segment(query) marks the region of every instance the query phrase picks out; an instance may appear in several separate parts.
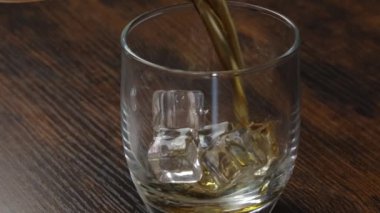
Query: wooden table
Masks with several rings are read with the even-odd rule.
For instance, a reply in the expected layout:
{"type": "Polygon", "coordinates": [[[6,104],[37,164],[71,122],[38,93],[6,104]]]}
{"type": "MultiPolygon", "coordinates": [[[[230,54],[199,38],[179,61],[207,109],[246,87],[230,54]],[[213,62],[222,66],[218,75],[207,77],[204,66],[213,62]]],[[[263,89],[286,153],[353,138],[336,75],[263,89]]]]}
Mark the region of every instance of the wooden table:
{"type": "MultiPolygon", "coordinates": [[[[0,213],[79,212],[143,212],[143,208],[130,179],[121,144],[119,110],[120,58],[119,35],[124,25],[141,12],[179,1],[165,0],[67,0],[20,4],[0,4],[0,213]]],[[[380,0],[324,0],[318,1],[296,0],[268,0],[264,1],[251,1],[279,11],[294,20],[300,28],[303,39],[301,51],[301,68],[303,83],[302,137],[297,164],[294,174],[274,212],[380,212],[380,0]]]]}

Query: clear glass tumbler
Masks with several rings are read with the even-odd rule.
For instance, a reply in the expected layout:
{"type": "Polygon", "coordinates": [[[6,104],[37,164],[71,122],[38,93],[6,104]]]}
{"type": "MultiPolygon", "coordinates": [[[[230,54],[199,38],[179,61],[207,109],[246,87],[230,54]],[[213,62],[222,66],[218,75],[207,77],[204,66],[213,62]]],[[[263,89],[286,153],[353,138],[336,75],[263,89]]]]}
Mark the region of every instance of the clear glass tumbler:
{"type": "Polygon", "coordinates": [[[252,4],[231,2],[229,6],[236,26],[246,68],[239,70],[223,70],[203,23],[192,4],[184,4],[164,8],[143,14],[131,21],[122,34],[122,83],[121,88],[122,134],[125,154],[135,186],[150,212],[270,212],[291,176],[297,153],[300,123],[298,52],[300,41],[298,29],[290,20],[278,13],[252,4]],[[248,108],[248,124],[242,124],[236,116],[235,109],[240,107],[248,108]],[[236,80],[241,83],[247,103],[236,102],[236,80]]]}

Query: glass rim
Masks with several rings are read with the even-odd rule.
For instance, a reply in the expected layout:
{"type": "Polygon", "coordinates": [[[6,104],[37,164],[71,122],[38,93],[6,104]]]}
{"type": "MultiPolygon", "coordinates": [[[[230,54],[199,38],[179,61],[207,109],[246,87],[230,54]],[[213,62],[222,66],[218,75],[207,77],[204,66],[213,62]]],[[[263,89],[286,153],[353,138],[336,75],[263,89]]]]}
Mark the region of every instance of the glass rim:
{"type": "Polygon", "coordinates": [[[215,76],[227,74],[232,74],[234,75],[249,72],[257,72],[268,68],[273,66],[273,65],[282,63],[284,61],[299,49],[300,43],[300,35],[298,27],[291,20],[285,16],[277,12],[267,8],[253,4],[249,3],[232,1],[227,3],[234,6],[254,9],[258,11],[279,19],[289,26],[293,30],[294,34],[294,40],[291,46],[285,52],[280,55],[261,64],[249,66],[241,69],[235,70],[210,70],[206,71],[198,70],[200,71],[173,68],[166,66],[161,65],[157,63],[152,62],[142,57],[137,54],[128,46],[127,39],[128,34],[137,26],[145,21],[146,21],[162,14],[165,12],[181,8],[192,6],[192,3],[184,3],[163,7],[149,11],[143,13],[131,20],[124,28],[121,35],[121,45],[123,50],[127,53],[135,60],[141,63],[154,68],[158,70],[163,70],[163,71],[177,74],[181,74],[201,76],[208,76],[210,75],[215,76]]]}

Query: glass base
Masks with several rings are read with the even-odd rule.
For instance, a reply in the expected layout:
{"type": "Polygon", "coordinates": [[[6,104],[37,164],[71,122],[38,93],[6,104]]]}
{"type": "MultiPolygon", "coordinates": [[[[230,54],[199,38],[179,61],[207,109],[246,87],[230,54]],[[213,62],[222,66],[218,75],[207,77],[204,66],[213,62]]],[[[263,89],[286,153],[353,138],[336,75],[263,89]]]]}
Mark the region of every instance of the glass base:
{"type": "MultiPolygon", "coordinates": [[[[252,211],[247,208],[239,210],[233,211],[234,212],[228,211],[230,213],[271,213],[274,208],[276,204],[278,199],[277,199],[272,202],[265,205],[257,209],[253,210],[252,211]]],[[[210,209],[205,209],[197,211],[192,210],[188,211],[181,210],[175,211],[169,211],[172,212],[185,212],[201,212],[220,213],[218,212],[222,213],[223,211],[218,209],[218,210],[211,209],[211,206],[210,209]]],[[[147,212],[152,213],[167,213],[158,209],[151,205],[147,204],[146,205],[147,212]]]]}

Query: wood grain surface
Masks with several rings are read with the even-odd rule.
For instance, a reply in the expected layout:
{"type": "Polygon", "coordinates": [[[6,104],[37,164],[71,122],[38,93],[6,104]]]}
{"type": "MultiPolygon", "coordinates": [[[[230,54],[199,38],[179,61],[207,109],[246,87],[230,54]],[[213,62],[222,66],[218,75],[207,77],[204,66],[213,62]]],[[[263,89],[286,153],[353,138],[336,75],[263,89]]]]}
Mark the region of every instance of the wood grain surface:
{"type": "MultiPolygon", "coordinates": [[[[165,0],[73,0],[47,1],[25,4],[0,4],[0,213],[81,212],[144,212],[143,206],[136,193],[129,175],[121,144],[119,102],[120,72],[120,51],[119,38],[122,28],[135,16],[144,11],[182,1],[165,0]]],[[[343,212],[380,212],[380,22],[380,0],[322,0],[318,1],[298,0],[264,0],[248,1],[274,9],[291,18],[300,28],[302,37],[301,64],[303,98],[301,142],[295,171],[274,212],[343,212]]]]}

